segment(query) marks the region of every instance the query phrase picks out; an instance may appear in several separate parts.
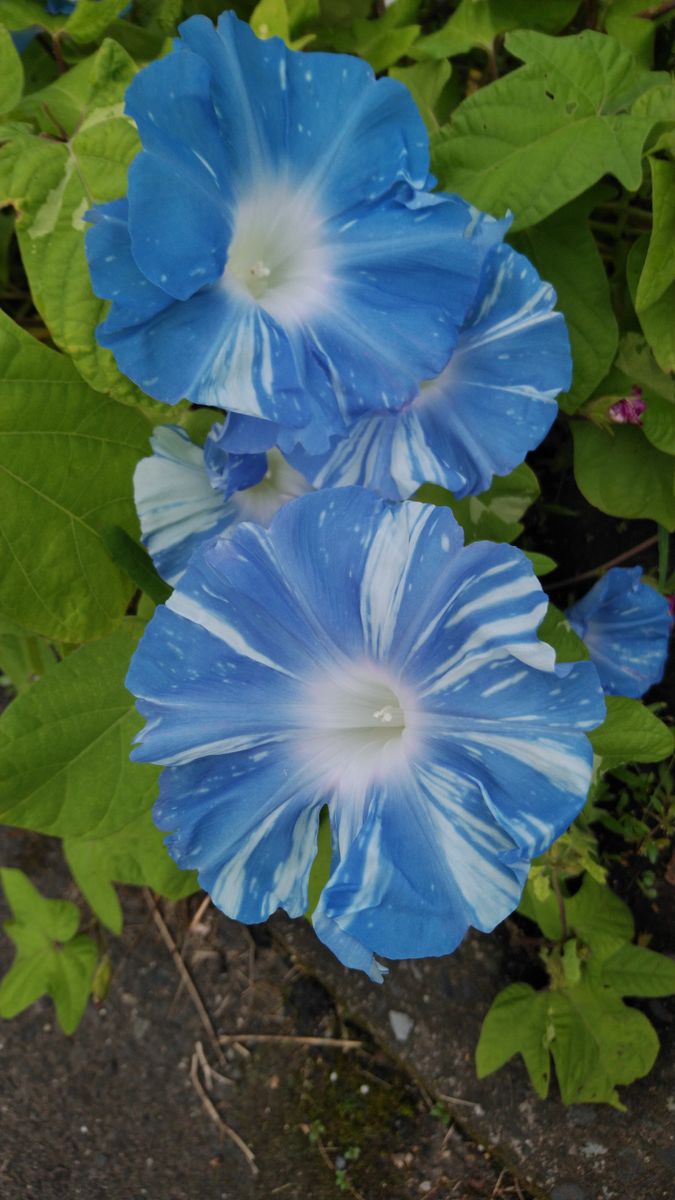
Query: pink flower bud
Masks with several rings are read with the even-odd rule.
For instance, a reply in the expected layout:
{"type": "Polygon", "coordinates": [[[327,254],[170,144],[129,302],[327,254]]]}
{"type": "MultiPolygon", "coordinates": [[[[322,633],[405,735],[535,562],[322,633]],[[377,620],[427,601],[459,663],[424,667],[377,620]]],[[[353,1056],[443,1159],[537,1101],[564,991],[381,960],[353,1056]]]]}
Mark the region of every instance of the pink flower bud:
{"type": "Polygon", "coordinates": [[[621,399],[611,406],[608,411],[609,418],[616,423],[625,423],[633,425],[642,425],[642,416],[646,408],[645,402],[642,395],[642,389],[637,386],[633,386],[628,396],[621,399]]]}

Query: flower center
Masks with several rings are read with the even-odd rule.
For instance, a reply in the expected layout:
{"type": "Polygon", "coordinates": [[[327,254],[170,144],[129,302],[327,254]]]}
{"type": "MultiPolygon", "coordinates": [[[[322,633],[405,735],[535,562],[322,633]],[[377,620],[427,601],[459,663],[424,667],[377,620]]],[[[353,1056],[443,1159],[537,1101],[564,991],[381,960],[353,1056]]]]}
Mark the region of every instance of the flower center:
{"type": "Polygon", "coordinates": [[[376,664],[364,663],[354,665],[314,680],[306,697],[305,722],[319,749],[343,764],[357,760],[368,770],[381,766],[385,758],[390,759],[392,751],[400,750],[404,741],[410,739],[415,720],[412,699],[404,685],[390,677],[376,664]]]}
{"type": "Polygon", "coordinates": [[[273,185],[258,191],[240,203],[236,214],[233,234],[222,283],[240,295],[244,292],[283,325],[299,323],[326,302],[330,281],[326,249],[321,240],[321,220],[307,198],[285,186],[273,185]]]}

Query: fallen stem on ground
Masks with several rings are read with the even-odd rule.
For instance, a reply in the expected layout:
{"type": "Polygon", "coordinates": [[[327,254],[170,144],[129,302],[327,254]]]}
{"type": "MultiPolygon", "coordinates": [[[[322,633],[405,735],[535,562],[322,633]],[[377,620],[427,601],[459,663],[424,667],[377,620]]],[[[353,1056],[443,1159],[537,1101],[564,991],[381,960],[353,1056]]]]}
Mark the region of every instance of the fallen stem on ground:
{"type": "Polygon", "coordinates": [[[143,894],[147,905],[157,926],[160,935],[171,955],[180,976],[186,988],[208,1037],[221,1064],[225,1065],[225,1058],[219,1044],[219,1040],[209,1014],[198,990],[181,955],[176,943],[161,914],[150,891],[144,887],[143,894]]]}

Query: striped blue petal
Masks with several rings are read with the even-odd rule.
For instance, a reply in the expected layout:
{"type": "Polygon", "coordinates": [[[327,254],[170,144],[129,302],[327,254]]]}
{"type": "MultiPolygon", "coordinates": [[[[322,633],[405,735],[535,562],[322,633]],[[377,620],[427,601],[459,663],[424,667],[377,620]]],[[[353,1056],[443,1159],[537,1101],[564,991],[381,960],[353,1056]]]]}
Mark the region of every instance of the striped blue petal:
{"type": "Polygon", "coordinates": [[[668,653],[672,622],[666,598],[642,581],[642,567],[610,568],[582,599],[569,608],[566,615],[572,627],[584,641],[607,694],[639,698],[663,678],[668,653]]]}
{"type": "Polygon", "coordinates": [[[547,847],[582,807],[590,779],[592,754],[586,733],[604,718],[602,691],[592,663],[556,666],[553,650],[536,637],[547,602],[526,557],[513,547],[478,542],[464,549],[461,531],[449,510],[415,503],[392,506],[362,488],[342,488],[306,495],[281,508],[267,530],[247,524],[197,550],[167,605],[157,609],[134,657],[127,682],[146,721],[134,757],[165,765],[155,820],[170,833],[168,846],[180,865],[198,868],[203,884],[226,913],[249,921],[264,920],[277,905],[296,915],[304,910],[321,809],[328,807],[332,841],[331,871],[314,917],[317,932],[344,962],[382,979],[376,954],[391,958],[449,953],[471,926],[488,931],[516,907],[531,858],[547,847]]]}
{"type": "Polygon", "coordinates": [[[274,746],[200,759],[179,768],[168,767],[162,774],[159,799],[152,814],[160,828],[178,828],[166,843],[175,861],[198,870],[200,884],[223,911],[244,922],[260,922],[281,906],[292,916],[300,916],[308,907],[308,877],[316,851],[319,809],[308,802],[302,772],[290,773],[287,758],[274,754],[274,746]],[[186,814],[182,801],[188,786],[193,800],[186,814]],[[251,803],[253,793],[258,795],[258,804],[251,803]]]}
{"type": "Polygon", "coordinates": [[[424,482],[440,484],[460,498],[487,490],[494,476],[509,474],[546,435],[557,413],[556,395],[570,384],[571,361],[563,316],[553,311],[555,292],[541,280],[529,262],[506,245],[490,251],[482,271],[480,289],[448,363],[401,411],[370,414],[354,422],[345,438],[335,440],[328,452],[313,458],[302,449],[293,453],[293,462],[318,486],[364,485],[391,499],[407,498],[424,482]]]}
{"type": "Polygon", "coordinates": [[[517,906],[529,865],[525,855],[516,853],[512,839],[501,829],[489,809],[479,787],[461,770],[438,768],[431,756],[388,781],[385,787],[373,787],[364,823],[332,871],[317,908],[317,918],[328,917],[347,935],[373,952],[390,958],[435,956],[453,952],[471,926],[489,931],[517,906]]]}

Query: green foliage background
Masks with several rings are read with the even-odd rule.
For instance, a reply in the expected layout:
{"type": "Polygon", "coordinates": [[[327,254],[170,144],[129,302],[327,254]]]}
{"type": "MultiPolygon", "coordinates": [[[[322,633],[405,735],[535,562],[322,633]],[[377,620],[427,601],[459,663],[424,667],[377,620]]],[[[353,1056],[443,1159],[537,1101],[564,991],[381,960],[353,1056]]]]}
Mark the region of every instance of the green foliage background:
{"type": "MultiPolygon", "coordinates": [[[[65,1032],[74,1031],[89,996],[109,969],[105,930],[118,934],[123,920],[115,884],[145,885],[174,900],[196,889],[196,879],[174,867],[149,816],[157,785],[157,769],[128,762],[130,742],[140,723],[123,682],[135,640],[166,590],[139,543],[131,479],[157,421],[195,422],[187,404],[171,409],[150,399],[121,374],[94,334],[106,306],[91,293],[83,242],[88,207],[126,194],[126,171],[139,143],[123,107],[125,89],[139,67],[167,52],[181,18],[233,6],[261,37],[280,36],[297,49],[356,53],[408,86],[428,127],[438,184],[498,216],[514,213],[510,239],[555,287],[571,336],[575,371],[570,391],[561,398],[560,437],[583,497],[605,515],[654,521],[660,550],[657,587],[675,590],[668,568],[667,533],[675,528],[675,105],[672,6],[636,0],[463,0],[447,3],[418,0],[264,0],[227,6],[215,0],[135,0],[124,19],[125,0],[79,0],[71,16],[48,16],[39,0],[2,0],[0,32],[0,609],[0,661],[11,703],[0,720],[0,818],[5,824],[58,838],[84,903],[45,899],[14,869],[0,872],[12,919],[5,928],[17,947],[14,964],[0,985],[0,1015],[10,1017],[47,992],[65,1032]],[[648,407],[641,427],[612,425],[607,410],[635,386],[640,386],[648,407]],[[20,55],[12,35],[31,27],[36,35],[20,55]]],[[[502,991],[487,1017],[476,1055],[481,1076],[521,1053],[537,1093],[547,1095],[552,1057],[563,1101],[621,1103],[616,1088],[649,1071],[658,1050],[657,1035],[644,1014],[624,1003],[624,996],[662,996],[675,991],[674,962],[635,942],[632,914],[610,889],[597,831],[612,828],[657,864],[675,824],[670,768],[656,778],[625,765],[671,758],[673,733],[648,706],[621,697],[610,700],[606,724],[593,735],[598,774],[584,815],[533,869],[519,911],[537,926],[549,984],[540,992],[521,982],[502,991]],[[621,785],[633,799],[632,825],[623,799],[612,808],[621,785]],[[639,780],[655,779],[649,797],[639,780]]],[[[535,472],[525,464],[480,496],[457,502],[439,487],[422,488],[419,498],[451,506],[469,540],[519,541],[528,509],[545,504],[535,472]]],[[[565,662],[587,653],[553,605],[541,630],[565,662]]],[[[314,894],[327,869],[328,842],[323,838],[312,881],[314,894]]],[[[557,563],[527,544],[538,574],[547,575],[557,563]]]]}

